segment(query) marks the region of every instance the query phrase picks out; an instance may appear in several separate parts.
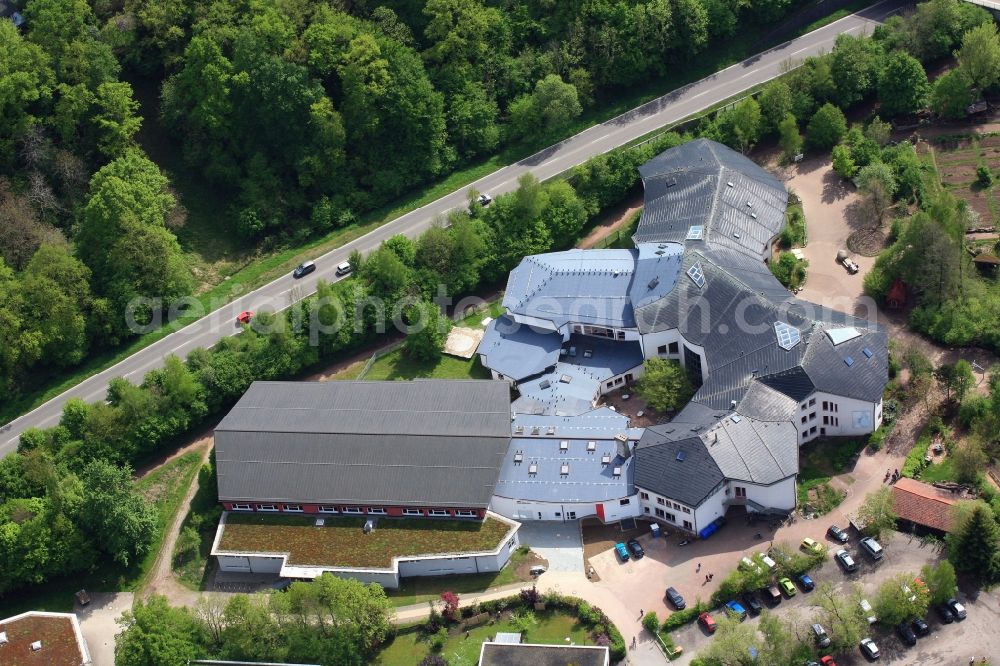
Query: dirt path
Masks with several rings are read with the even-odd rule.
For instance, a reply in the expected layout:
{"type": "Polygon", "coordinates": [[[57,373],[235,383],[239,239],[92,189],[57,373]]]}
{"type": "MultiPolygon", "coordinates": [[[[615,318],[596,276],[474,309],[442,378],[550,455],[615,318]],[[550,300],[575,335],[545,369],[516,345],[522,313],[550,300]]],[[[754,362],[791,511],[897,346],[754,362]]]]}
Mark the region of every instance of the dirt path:
{"type": "Polygon", "coordinates": [[[642,208],[643,198],[642,193],[630,198],[626,202],[615,207],[605,216],[604,220],[593,229],[576,247],[582,249],[589,249],[625,225],[636,211],[642,208]]]}
{"type": "MultiPolygon", "coordinates": [[[[199,593],[189,590],[179,583],[174,576],[172,568],[172,556],[182,523],[187,515],[191,502],[199,487],[196,475],[178,509],[173,521],[168,527],[149,578],[144,587],[138,594],[142,597],[147,597],[153,594],[165,595],[171,605],[195,606],[199,597],[199,593]]],[[[181,449],[175,454],[166,459],[169,460],[184,452],[197,450],[201,455],[201,466],[207,461],[212,448],[213,440],[211,436],[203,436],[191,444],[181,449]]],[[[145,473],[151,472],[154,468],[145,473]]]]}

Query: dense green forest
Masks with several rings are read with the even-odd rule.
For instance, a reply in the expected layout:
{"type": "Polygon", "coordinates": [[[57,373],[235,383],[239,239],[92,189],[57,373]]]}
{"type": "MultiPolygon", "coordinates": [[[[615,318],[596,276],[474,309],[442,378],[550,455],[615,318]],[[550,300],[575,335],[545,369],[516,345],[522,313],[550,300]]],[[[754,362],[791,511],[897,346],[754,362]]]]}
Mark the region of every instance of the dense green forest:
{"type": "MultiPolygon", "coordinates": [[[[354,223],[365,212],[514,142],[541,145],[560,134],[595,100],[688,65],[700,52],[734,36],[737,26],[769,26],[789,10],[792,0],[581,0],[374,2],[127,0],[14,0],[26,19],[21,31],[5,20],[0,29],[0,399],[9,398],[130,339],[124,308],[138,296],[171,300],[201,285],[175,238],[187,216],[159,167],[137,146],[137,134],[143,127],[181,157],[182,166],[219,204],[209,212],[209,236],[237,236],[248,247],[294,242],[354,223]],[[147,92],[141,115],[134,86],[147,92]]],[[[153,317],[156,303],[134,313],[139,325],[153,317]]]]}

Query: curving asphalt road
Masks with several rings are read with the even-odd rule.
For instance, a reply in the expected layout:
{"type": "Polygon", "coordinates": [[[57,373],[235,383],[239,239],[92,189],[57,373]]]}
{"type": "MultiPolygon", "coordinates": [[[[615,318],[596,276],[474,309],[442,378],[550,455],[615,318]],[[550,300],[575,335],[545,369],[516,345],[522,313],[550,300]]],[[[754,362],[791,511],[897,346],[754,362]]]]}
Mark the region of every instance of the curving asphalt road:
{"type": "MultiPolygon", "coordinates": [[[[871,7],[759,54],[597,125],[514,164],[503,168],[473,183],[472,188],[495,195],[515,190],[518,177],[529,171],[542,181],[555,176],[597,155],[604,153],[657,129],[683,119],[781,74],[785,61],[796,61],[831,50],[838,35],[844,33],[857,34],[871,30],[876,24],[908,4],[903,0],[884,0],[871,7]]],[[[434,219],[452,209],[465,206],[467,186],[398,218],[359,238],[316,259],[317,271],[298,281],[287,275],[237,299],[103,371],[0,428],[0,457],[15,450],[21,433],[29,427],[49,427],[57,424],[65,401],[74,397],[92,401],[104,398],[109,380],[122,376],[138,384],[146,371],[162,366],[164,358],[172,354],[183,357],[194,348],[209,348],[223,337],[239,332],[233,321],[241,311],[275,311],[285,308],[293,301],[315,292],[317,280],[336,281],[334,268],[354,251],[369,252],[395,234],[416,237],[430,226],[434,219]]]]}

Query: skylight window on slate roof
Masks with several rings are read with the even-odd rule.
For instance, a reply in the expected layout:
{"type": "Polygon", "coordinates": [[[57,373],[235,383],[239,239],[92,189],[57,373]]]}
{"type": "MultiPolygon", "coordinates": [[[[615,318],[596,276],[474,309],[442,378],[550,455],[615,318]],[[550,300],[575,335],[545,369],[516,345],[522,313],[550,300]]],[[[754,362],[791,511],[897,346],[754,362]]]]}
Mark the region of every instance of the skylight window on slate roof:
{"type": "Polygon", "coordinates": [[[844,360],[845,364],[849,367],[853,366],[854,362],[854,361],[853,357],[849,356],[847,356],[844,360]]]}
{"type": "Polygon", "coordinates": [[[873,353],[871,349],[866,347],[867,348],[864,348],[863,352],[866,358],[872,358],[873,354],[873,353]]]}
{"type": "Polygon", "coordinates": [[[538,471],[538,467],[537,463],[531,463],[528,470],[529,475],[536,475],[538,471]]]}
{"type": "Polygon", "coordinates": [[[570,468],[569,464],[565,463],[561,465],[560,470],[560,475],[565,476],[569,474],[570,468]]]}
{"type": "Polygon", "coordinates": [[[700,262],[696,262],[687,270],[687,274],[694,284],[700,288],[704,287],[705,280],[700,262]]]}
{"type": "Polygon", "coordinates": [[[681,450],[677,452],[676,459],[679,462],[683,462],[686,456],[685,451],[681,450]]]}
{"type": "Polygon", "coordinates": [[[826,334],[835,347],[836,346],[860,336],[861,334],[855,327],[846,327],[844,328],[827,329],[826,334]]]}
{"type": "Polygon", "coordinates": [[[622,474],[622,467],[618,466],[615,466],[613,470],[613,476],[616,477],[620,477],[622,474]]]}
{"type": "Polygon", "coordinates": [[[703,240],[704,236],[703,234],[704,230],[703,225],[693,225],[689,227],[689,230],[685,240],[703,240]]]}
{"type": "Polygon", "coordinates": [[[800,343],[801,339],[800,331],[786,322],[779,321],[774,324],[775,333],[777,340],[779,346],[786,350],[790,350],[800,343]]]}

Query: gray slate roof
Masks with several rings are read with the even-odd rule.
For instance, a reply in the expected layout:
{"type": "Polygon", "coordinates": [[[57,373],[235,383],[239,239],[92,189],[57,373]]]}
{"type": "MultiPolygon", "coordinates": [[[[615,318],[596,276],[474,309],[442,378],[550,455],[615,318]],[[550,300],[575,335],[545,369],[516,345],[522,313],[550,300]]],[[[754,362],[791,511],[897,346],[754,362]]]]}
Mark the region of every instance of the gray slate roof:
{"type": "Polygon", "coordinates": [[[562,338],[560,334],[551,331],[545,332],[535,330],[531,327],[518,324],[505,314],[490,322],[477,350],[483,365],[515,381],[519,381],[537,374],[554,365],[558,361],[562,338]]]}
{"type": "Polygon", "coordinates": [[[255,382],[215,430],[215,444],[220,501],[270,500],[309,503],[345,503],[484,508],[488,505],[510,437],[510,400],[508,383],[499,381],[420,380],[409,382],[255,382]]]}
{"type": "Polygon", "coordinates": [[[747,157],[720,144],[704,139],[696,139],[664,152],[639,168],[645,189],[644,210],[634,237],[635,242],[684,242],[689,249],[710,245],[720,249],[730,249],[757,259],[764,257],[768,246],[784,225],[787,193],[782,183],[747,157]],[[689,240],[691,226],[702,226],[702,238],[689,240]]]}
{"type": "Polygon", "coordinates": [[[637,486],[676,500],[692,507],[697,507],[725,480],[725,476],[696,433],[692,433],[689,428],[679,428],[670,423],[662,426],[653,426],[646,429],[634,453],[634,481],[637,486]]]}

